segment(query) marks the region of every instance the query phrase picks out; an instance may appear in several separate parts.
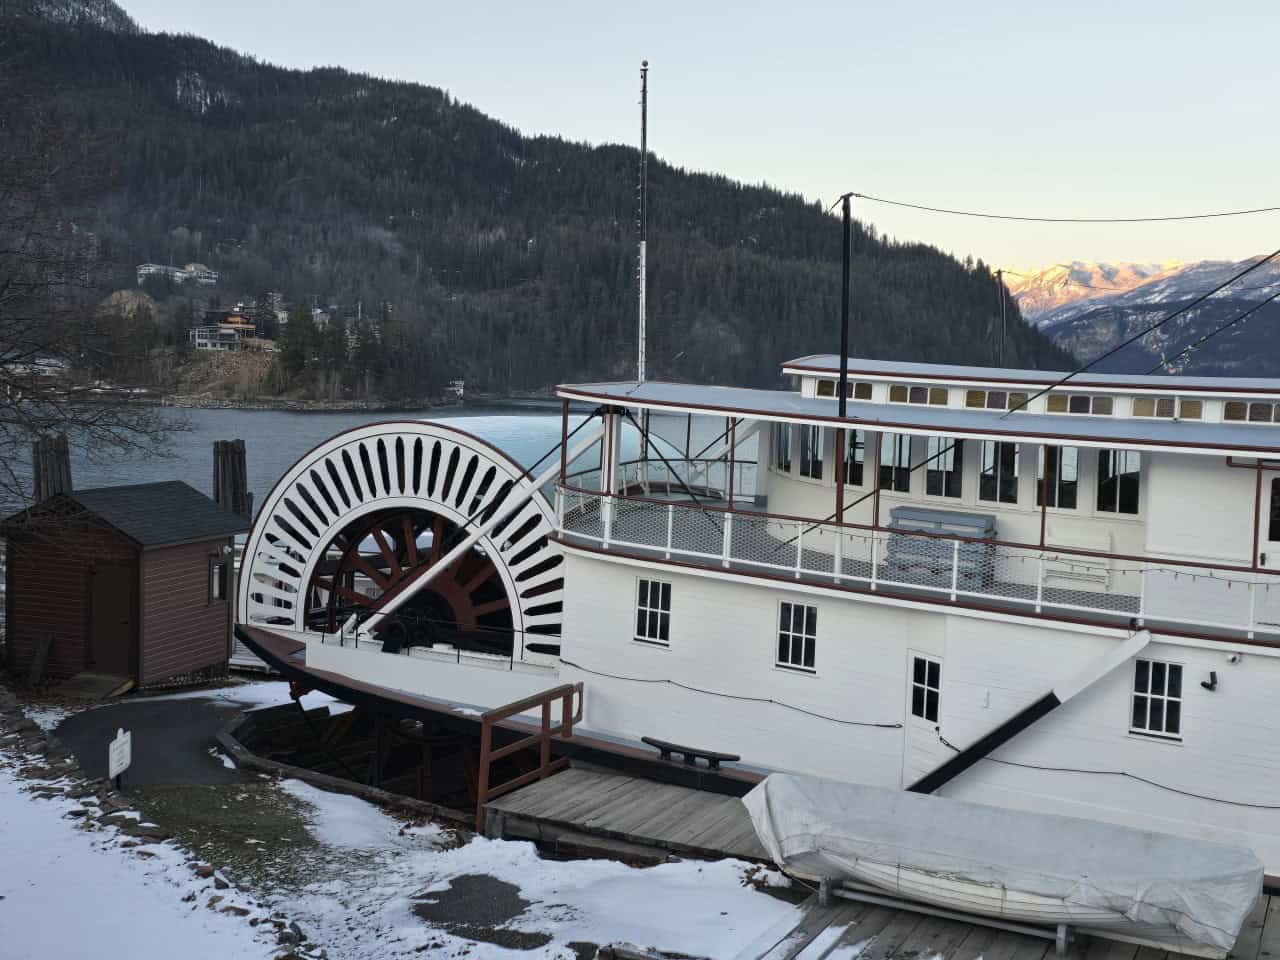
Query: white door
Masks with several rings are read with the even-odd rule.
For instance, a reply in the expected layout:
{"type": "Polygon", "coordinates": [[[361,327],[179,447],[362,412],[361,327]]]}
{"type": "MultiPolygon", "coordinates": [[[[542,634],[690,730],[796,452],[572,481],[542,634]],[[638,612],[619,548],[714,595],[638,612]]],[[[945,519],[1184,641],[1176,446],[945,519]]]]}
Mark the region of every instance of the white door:
{"type": "Polygon", "coordinates": [[[951,752],[938,737],[942,714],[942,660],[938,657],[910,650],[907,656],[907,674],[902,787],[908,787],[946,761],[951,752]]]}

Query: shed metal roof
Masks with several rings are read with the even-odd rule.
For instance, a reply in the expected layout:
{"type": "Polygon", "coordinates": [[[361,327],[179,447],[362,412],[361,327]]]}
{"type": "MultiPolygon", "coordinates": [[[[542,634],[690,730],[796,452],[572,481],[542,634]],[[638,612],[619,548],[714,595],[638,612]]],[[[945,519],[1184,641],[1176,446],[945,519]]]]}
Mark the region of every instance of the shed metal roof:
{"type": "MultiPolygon", "coordinates": [[[[978,439],[1015,438],[1032,442],[1097,447],[1272,458],[1280,458],[1280,426],[1263,424],[1152,420],[1014,412],[1007,415],[1000,411],[893,404],[889,405],[850,400],[844,422],[851,427],[921,435],[941,435],[978,439]]],[[[840,424],[834,398],[802,397],[798,392],[673,383],[624,381],[620,382],[561,385],[556,391],[562,398],[614,403],[630,407],[832,425],[840,424]]]]}
{"type": "MultiPolygon", "coordinates": [[[[225,538],[248,530],[249,522],[243,518],[220,509],[214,501],[185,482],[165,481],[77,490],[59,496],[77,505],[84,511],[100,519],[144,548],[225,538]]],[[[31,523],[34,518],[28,510],[7,519],[4,524],[31,523]]]]}
{"type": "MultiPolygon", "coordinates": [[[[1050,386],[1068,376],[1068,372],[971,366],[848,358],[850,376],[893,377],[922,380],[1050,386]]],[[[1260,393],[1280,395],[1280,379],[1216,377],[1192,377],[1177,375],[1139,375],[1084,372],[1073,376],[1061,389],[1089,387],[1116,390],[1158,391],[1166,393],[1201,392],[1248,394],[1260,393]]],[[[811,373],[838,373],[840,364],[837,354],[818,354],[789,360],[782,365],[783,370],[811,373]]]]}

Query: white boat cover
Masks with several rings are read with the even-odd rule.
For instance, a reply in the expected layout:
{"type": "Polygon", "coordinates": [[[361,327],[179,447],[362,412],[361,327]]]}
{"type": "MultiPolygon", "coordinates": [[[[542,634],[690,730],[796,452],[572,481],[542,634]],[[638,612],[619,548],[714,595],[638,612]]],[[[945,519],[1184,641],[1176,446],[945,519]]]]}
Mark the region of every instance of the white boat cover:
{"type": "Polygon", "coordinates": [[[1012,810],[935,796],[787,774],[772,774],[743,798],[761,842],[779,867],[814,880],[853,880],[859,861],[911,870],[941,878],[1058,899],[1087,908],[1115,910],[1137,926],[1159,930],[1224,953],[1234,945],[1243,923],[1261,890],[1264,865],[1247,849],[1081,819],[1012,810]]]}

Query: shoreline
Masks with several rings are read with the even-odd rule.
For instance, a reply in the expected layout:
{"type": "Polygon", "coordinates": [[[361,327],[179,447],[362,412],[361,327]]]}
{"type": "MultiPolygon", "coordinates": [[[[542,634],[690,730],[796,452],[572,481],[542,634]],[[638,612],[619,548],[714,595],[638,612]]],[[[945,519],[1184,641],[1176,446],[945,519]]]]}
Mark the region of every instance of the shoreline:
{"type": "Polygon", "coordinates": [[[266,397],[246,398],[233,398],[202,395],[167,395],[155,401],[162,406],[183,409],[213,409],[259,411],[332,413],[345,412],[401,412],[484,406],[500,407],[559,408],[559,401],[550,396],[522,396],[502,397],[480,396],[456,400],[416,398],[401,400],[316,400],[266,397]]]}

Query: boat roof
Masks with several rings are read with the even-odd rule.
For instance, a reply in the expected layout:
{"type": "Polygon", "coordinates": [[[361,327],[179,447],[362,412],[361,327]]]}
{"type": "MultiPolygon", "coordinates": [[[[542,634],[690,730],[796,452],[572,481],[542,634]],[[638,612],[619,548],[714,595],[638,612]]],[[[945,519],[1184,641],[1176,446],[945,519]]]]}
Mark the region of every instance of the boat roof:
{"type": "Polygon", "coordinates": [[[847,416],[841,421],[833,398],[803,397],[800,392],[654,381],[624,381],[560,385],[556,390],[560,398],[670,412],[742,417],[751,419],[849,427],[921,435],[939,435],[975,439],[1013,439],[1036,443],[1254,457],[1273,459],[1280,457],[1280,430],[1272,424],[1176,421],[993,411],[976,409],[847,401],[847,416]]]}
{"type": "MultiPolygon", "coordinates": [[[[848,358],[849,376],[880,379],[918,380],[930,382],[983,383],[1041,387],[1054,385],[1070,374],[1066,371],[1056,371],[848,358]]],[[[1072,376],[1060,389],[1065,390],[1082,389],[1174,393],[1207,392],[1229,394],[1272,394],[1280,396],[1280,379],[1219,377],[1192,377],[1172,374],[1144,375],[1084,372],[1072,376]]],[[[786,361],[782,366],[784,374],[839,374],[840,363],[838,354],[815,354],[786,361]]]]}

